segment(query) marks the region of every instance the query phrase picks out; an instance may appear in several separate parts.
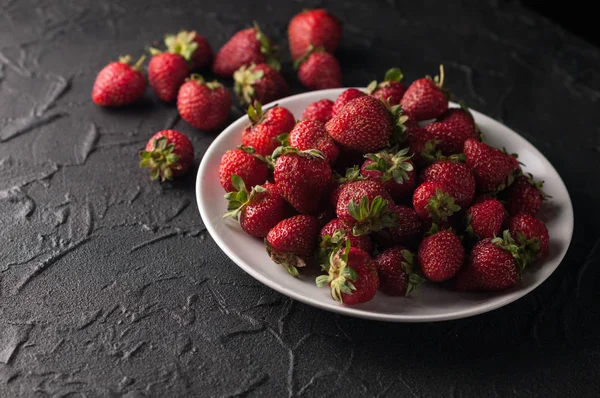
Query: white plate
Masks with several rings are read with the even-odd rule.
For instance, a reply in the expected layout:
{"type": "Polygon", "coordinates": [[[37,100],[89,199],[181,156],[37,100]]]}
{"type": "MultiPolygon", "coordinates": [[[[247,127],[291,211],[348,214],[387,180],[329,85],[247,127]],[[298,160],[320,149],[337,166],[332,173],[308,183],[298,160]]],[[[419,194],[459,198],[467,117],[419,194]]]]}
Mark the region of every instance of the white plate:
{"type": "MultiPolygon", "coordinates": [[[[272,262],[265,251],[263,241],[246,235],[233,219],[223,220],[222,215],[226,210],[226,203],[218,174],[220,159],[224,153],[240,144],[242,131],[248,120],[245,115],[225,129],[213,142],[202,159],[196,182],[196,190],[198,205],[204,223],[216,243],[237,265],[256,279],[279,292],[304,303],[327,310],[351,316],[393,322],[424,322],[448,320],[471,316],[496,309],[516,300],[533,290],[552,274],[566,254],[573,232],[573,213],[571,201],[565,185],[554,168],[542,154],[526,140],[502,124],[476,111],[472,111],[477,123],[485,135],[486,142],[519,154],[519,161],[526,165],[524,169],[545,182],[544,189],[554,199],[545,203],[540,216],[546,223],[550,236],[550,254],[544,262],[525,273],[521,282],[515,288],[497,294],[460,293],[447,290],[432,283],[427,283],[420,287],[418,295],[410,297],[389,297],[379,292],[371,302],[353,306],[341,305],[331,299],[327,288],[316,288],[314,276],[293,278],[279,265],[272,262]]],[[[330,89],[300,94],[277,101],[279,105],[288,108],[298,119],[308,104],[324,98],[335,100],[344,89],[330,89]]]]}

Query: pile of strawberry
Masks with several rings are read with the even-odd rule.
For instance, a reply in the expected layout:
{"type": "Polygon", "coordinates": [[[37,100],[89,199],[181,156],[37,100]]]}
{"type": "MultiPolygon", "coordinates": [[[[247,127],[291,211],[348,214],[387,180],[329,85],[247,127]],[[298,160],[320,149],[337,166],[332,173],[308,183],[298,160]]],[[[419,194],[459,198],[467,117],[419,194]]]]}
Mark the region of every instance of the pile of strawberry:
{"type": "Polygon", "coordinates": [[[248,235],[263,239],[270,257],[294,276],[312,267],[320,267],[324,273],[315,279],[318,286],[328,285],[333,299],[346,304],[355,304],[371,300],[378,290],[393,296],[405,296],[425,281],[461,291],[499,291],[516,286],[527,266],[543,259],[548,254],[549,238],[545,224],[535,217],[547,195],[541,190],[542,183],[523,173],[515,156],[486,144],[467,107],[449,108],[448,93],[443,87],[443,67],[439,77],[417,79],[408,88],[401,82],[402,74],[394,67],[381,83],[373,82],[365,90],[347,89],[334,102],[324,99],[309,105],[297,123],[289,110],[279,105],[263,110],[258,102],[248,108],[249,123],[242,133],[241,146],[222,155],[219,174],[228,202],[226,217],[234,217],[248,235]]]}

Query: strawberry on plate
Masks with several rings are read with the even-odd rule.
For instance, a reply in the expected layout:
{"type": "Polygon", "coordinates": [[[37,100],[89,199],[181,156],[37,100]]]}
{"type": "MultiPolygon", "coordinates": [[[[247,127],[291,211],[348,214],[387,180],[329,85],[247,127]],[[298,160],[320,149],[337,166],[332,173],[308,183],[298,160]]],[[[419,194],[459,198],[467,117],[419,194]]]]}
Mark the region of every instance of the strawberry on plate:
{"type": "Polygon", "coordinates": [[[314,256],[316,252],[319,229],[319,224],[317,218],[309,215],[297,215],[290,218],[285,219],[276,224],[269,232],[265,240],[265,244],[269,255],[273,261],[284,266],[288,273],[294,277],[298,277],[298,268],[302,268],[306,266],[314,256]]]}
{"type": "Polygon", "coordinates": [[[475,204],[466,210],[466,231],[479,239],[489,238],[493,238],[499,235],[502,229],[503,224],[506,218],[506,211],[502,203],[494,199],[491,199],[475,204]]]}
{"type": "Polygon", "coordinates": [[[445,228],[451,225],[451,217],[462,208],[456,204],[456,199],[447,192],[442,185],[436,182],[425,182],[417,187],[413,194],[413,206],[419,218],[428,223],[437,223],[440,228],[445,228]]]}
{"type": "Polygon", "coordinates": [[[520,169],[517,159],[513,156],[496,148],[490,146],[475,139],[467,139],[464,143],[463,151],[466,159],[466,165],[470,167],[473,171],[478,191],[484,193],[495,193],[503,190],[512,184],[520,169]]]}
{"type": "Polygon", "coordinates": [[[440,117],[435,121],[424,126],[424,129],[428,131],[428,137],[436,141],[436,147],[443,155],[447,156],[460,153],[463,151],[464,142],[469,138],[477,139],[479,134],[472,115],[464,103],[461,103],[462,107],[449,109],[440,117]]]}
{"type": "Polygon", "coordinates": [[[185,174],[190,168],[193,163],[194,157],[194,150],[191,142],[185,134],[175,130],[162,130],[155,134],[148,142],[145,149],[139,152],[140,160],[140,167],[150,169],[150,175],[152,180],[160,178],[163,182],[185,174]]]}
{"type": "Polygon", "coordinates": [[[543,190],[544,181],[535,181],[530,173],[517,177],[513,185],[509,188],[508,195],[508,210],[511,215],[524,214],[536,215],[540,209],[544,200],[551,198],[543,190]]]}
{"type": "Polygon", "coordinates": [[[376,81],[372,81],[367,87],[367,92],[372,96],[382,101],[391,105],[395,105],[399,104],[406,90],[406,86],[402,83],[403,75],[399,68],[392,68],[387,71],[383,81],[379,83],[376,81]]]}
{"type": "Polygon", "coordinates": [[[379,290],[385,294],[391,296],[407,296],[416,290],[419,285],[423,282],[423,278],[416,272],[414,261],[415,255],[405,247],[401,246],[394,246],[379,253],[374,259],[376,264],[380,283],[379,290]]]}
{"type": "Polygon", "coordinates": [[[549,235],[546,225],[540,220],[528,214],[519,214],[508,219],[507,224],[509,232],[518,244],[525,246],[525,250],[528,250],[531,254],[536,262],[537,261],[545,257],[549,251],[549,235]]]}
{"type": "Polygon", "coordinates": [[[206,38],[194,31],[181,30],[178,34],[172,34],[166,35],[164,41],[168,52],[181,55],[189,64],[191,69],[203,69],[209,66],[213,57],[212,49],[206,38]]]}
{"type": "Polygon", "coordinates": [[[447,231],[441,231],[426,237],[421,243],[418,250],[418,261],[425,276],[430,280],[437,282],[445,281],[455,276],[463,266],[465,255],[465,251],[459,239],[454,233],[447,231]]]}
{"type": "Polygon", "coordinates": [[[409,148],[405,148],[396,152],[394,149],[388,149],[375,153],[365,155],[366,159],[361,168],[361,175],[368,179],[380,181],[395,201],[411,196],[417,183],[416,172],[414,165],[408,156],[409,148]]]}
{"type": "Polygon", "coordinates": [[[355,88],[350,88],[345,90],[339,95],[334,103],[332,110],[332,116],[334,116],[348,103],[353,100],[357,98],[366,96],[367,94],[360,90],[355,88]]]}
{"type": "Polygon", "coordinates": [[[188,76],[190,72],[187,61],[179,54],[168,52],[163,52],[152,47],[149,52],[153,55],[148,66],[148,77],[150,85],[161,100],[167,102],[173,102],[177,97],[178,91],[188,76]]]}
{"type": "Polygon", "coordinates": [[[377,233],[377,240],[383,247],[390,247],[394,245],[399,245],[412,247],[416,247],[422,238],[424,226],[422,221],[411,206],[393,205],[389,205],[390,210],[395,216],[396,221],[394,226],[387,227],[377,233]]]}
{"type": "Polygon", "coordinates": [[[218,129],[224,125],[229,116],[231,105],[231,97],[229,93],[221,84],[216,81],[206,82],[202,76],[193,73],[180,88],[177,98],[177,108],[180,115],[184,120],[197,129],[209,131],[218,129]]]}
{"type": "Polygon", "coordinates": [[[339,154],[339,149],[337,145],[328,134],[323,123],[315,120],[310,120],[306,119],[297,123],[289,134],[288,138],[290,146],[303,150],[316,149],[322,152],[331,164],[335,164],[339,154]]]}
{"type": "Polygon", "coordinates": [[[316,90],[341,87],[342,85],[341,68],[338,60],[330,53],[324,52],[322,48],[311,48],[305,55],[298,59],[294,64],[298,71],[298,78],[305,88],[309,90],[316,90]]]}
{"type": "Polygon", "coordinates": [[[333,53],[336,49],[342,36],[342,25],[338,20],[324,9],[308,9],[294,16],[290,21],[288,28],[288,35],[290,51],[293,60],[300,58],[308,51],[311,46],[318,47],[323,47],[326,52],[333,53]]]}
{"type": "Polygon", "coordinates": [[[244,130],[242,134],[242,145],[253,147],[258,155],[267,156],[272,154],[275,149],[281,145],[280,137],[290,132],[293,128],[296,122],[292,113],[286,108],[279,106],[273,106],[263,111],[262,106],[258,101],[249,106],[247,112],[250,123],[244,130]]]}
{"type": "Polygon", "coordinates": [[[124,56],[119,58],[119,62],[113,62],[104,67],[97,75],[92,91],[92,100],[97,105],[108,107],[116,107],[130,104],[142,97],[146,87],[146,80],[141,68],[145,58],[143,55],[134,66],[129,65],[131,61],[131,56],[124,56]]]}
{"type": "Polygon", "coordinates": [[[263,104],[268,103],[288,95],[289,89],[285,80],[278,70],[264,63],[262,64],[256,64],[244,65],[234,72],[233,76],[234,80],[234,90],[243,105],[251,105],[255,100],[263,104]]]}
{"type": "Polygon", "coordinates": [[[219,174],[221,186],[228,192],[236,190],[232,180],[233,175],[237,175],[244,183],[250,189],[257,185],[260,185],[267,181],[269,174],[269,168],[264,158],[255,154],[254,148],[241,146],[228,151],[222,156],[219,169],[219,174]]]}
{"type": "Polygon", "coordinates": [[[302,118],[303,119],[317,120],[323,123],[325,123],[332,118],[333,101],[327,99],[323,99],[312,103],[303,111],[302,118]]]}
{"type": "Polygon", "coordinates": [[[432,119],[442,116],[446,111],[448,107],[448,93],[443,89],[444,77],[444,68],[440,64],[440,75],[432,79],[428,76],[415,81],[409,86],[404,94],[400,103],[404,111],[417,121],[432,119]]]}
{"type": "Polygon", "coordinates": [[[423,182],[435,182],[441,185],[450,195],[456,199],[456,203],[463,208],[470,206],[473,201],[475,194],[476,187],[475,178],[471,169],[464,164],[445,160],[434,163],[423,170],[420,177],[423,182]]]}
{"type": "Polygon", "coordinates": [[[350,242],[351,246],[362,250],[368,253],[373,252],[373,245],[370,238],[366,235],[357,236],[352,233],[352,228],[340,219],[339,218],[335,218],[329,222],[321,229],[320,236],[322,241],[321,248],[331,248],[335,245],[345,245],[345,241],[347,238],[350,242]]]}

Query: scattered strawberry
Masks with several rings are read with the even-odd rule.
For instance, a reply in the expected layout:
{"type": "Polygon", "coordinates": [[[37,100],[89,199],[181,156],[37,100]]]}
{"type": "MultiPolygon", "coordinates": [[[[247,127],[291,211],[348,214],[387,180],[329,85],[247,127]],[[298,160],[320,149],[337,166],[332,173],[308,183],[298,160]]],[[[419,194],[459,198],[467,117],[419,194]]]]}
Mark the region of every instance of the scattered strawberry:
{"type": "Polygon", "coordinates": [[[513,185],[509,188],[508,201],[508,210],[511,215],[524,214],[528,214],[535,216],[541,208],[543,201],[550,197],[543,190],[543,185],[544,181],[534,181],[532,174],[518,176],[513,185]]]}
{"type": "Polygon", "coordinates": [[[395,246],[380,253],[375,257],[375,261],[378,273],[380,285],[379,288],[383,293],[392,296],[407,296],[412,292],[423,282],[423,278],[415,272],[414,261],[414,254],[404,246],[395,246]]]}
{"type": "Polygon", "coordinates": [[[407,156],[409,149],[408,147],[397,152],[386,150],[373,154],[367,154],[366,159],[361,168],[361,175],[368,179],[380,181],[395,201],[411,196],[415,188],[417,179],[414,165],[410,159],[412,156],[407,156]]]}
{"type": "Polygon", "coordinates": [[[179,89],[190,73],[188,65],[186,61],[181,55],[168,52],[162,52],[151,47],[150,51],[153,56],[150,61],[148,67],[148,77],[150,85],[162,101],[171,102],[176,99],[179,89]]]}
{"type": "Polygon", "coordinates": [[[182,30],[176,35],[173,34],[165,36],[165,43],[168,52],[181,55],[190,65],[191,69],[202,69],[208,67],[212,61],[213,55],[212,49],[206,38],[205,38],[194,31],[188,31],[182,30]]]}
{"type": "Polygon", "coordinates": [[[373,246],[369,237],[365,235],[359,236],[352,235],[352,228],[345,224],[342,220],[335,218],[328,223],[322,228],[320,233],[321,243],[321,248],[329,254],[332,248],[345,245],[345,241],[349,240],[351,246],[362,250],[368,253],[373,252],[373,246]]]}
{"type": "Polygon", "coordinates": [[[324,124],[332,118],[332,109],[334,104],[331,100],[323,99],[316,102],[310,104],[304,111],[302,115],[302,119],[318,120],[324,124]]]}
{"type": "Polygon", "coordinates": [[[316,217],[305,215],[298,215],[278,222],[269,232],[265,240],[265,244],[269,255],[273,261],[284,266],[289,274],[293,276],[298,276],[298,268],[303,268],[313,258],[317,245],[317,240],[319,232],[319,225],[316,217]]]}
{"type": "Polygon", "coordinates": [[[377,81],[372,81],[367,87],[367,92],[372,96],[382,101],[391,105],[395,105],[399,104],[406,90],[406,86],[400,81],[404,78],[402,72],[397,68],[392,68],[386,72],[384,79],[381,83],[377,83],[377,81]]]}
{"type": "Polygon", "coordinates": [[[395,214],[396,221],[396,225],[391,227],[386,228],[376,234],[379,240],[384,247],[389,247],[395,245],[400,245],[412,247],[416,247],[418,243],[423,237],[423,223],[413,208],[407,206],[395,205],[390,205],[390,211],[395,214]]]}
{"type": "Polygon", "coordinates": [[[437,140],[436,147],[443,155],[448,156],[454,154],[461,153],[463,149],[464,143],[467,139],[471,138],[478,139],[478,132],[473,117],[467,107],[463,103],[463,108],[454,108],[450,109],[434,122],[425,125],[423,129],[428,130],[430,139],[437,140]]]}
{"type": "Polygon", "coordinates": [[[291,55],[293,60],[300,58],[308,51],[311,46],[319,47],[323,47],[326,52],[333,53],[336,49],[342,36],[342,25],[336,18],[323,9],[314,9],[301,12],[292,18],[288,26],[288,36],[291,55]]]}
{"type": "Polygon", "coordinates": [[[381,183],[374,181],[364,180],[344,184],[340,190],[336,207],[336,215],[347,225],[352,228],[352,233],[356,235],[362,235],[377,231],[395,225],[395,216],[389,211],[388,204],[393,203],[389,195],[381,183]]]}
{"type": "Polygon", "coordinates": [[[432,119],[442,116],[446,111],[448,107],[448,94],[442,88],[444,81],[444,68],[440,65],[440,75],[434,78],[428,77],[416,80],[410,85],[404,94],[400,103],[404,111],[417,121],[432,119]]]}
{"type": "Polygon", "coordinates": [[[269,169],[267,164],[261,156],[257,155],[252,147],[245,147],[241,146],[236,149],[228,151],[222,156],[219,169],[219,174],[221,186],[228,192],[239,191],[233,184],[232,178],[235,174],[243,181],[248,188],[252,189],[254,186],[263,184],[268,179],[269,173],[269,169]]]}
{"type": "Polygon", "coordinates": [[[464,146],[463,150],[466,158],[466,163],[473,171],[478,191],[485,193],[493,193],[498,192],[511,185],[514,180],[515,176],[520,169],[516,158],[500,150],[487,145],[474,139],[469,139],[464,142],[464,146]]]}
{"type": "Polygon", "coordinates": [[[489,238],[493,238],[499,235],[502,229],[502,226],[506,217],[506,212],[502,203],[494,199],[490,199],[474,205],[467,209],[466,214],[467,232],[475,236],[479,239],[489,238]]]}
{"type": "Polygon", "coordinates": [[[425,238],[420,245],[418,251],[418,261],[425,276],[432,281],[441,282],[449,279],[456,275],[463,265],[465,254],[464,248],[456,235],[448,231],[441,231],[425,238]]]}
{"type": "Polygon", "coordinates": [[[151,169],[150,175],[152,180],[158,179],[160,177],[163,182],[185,174],[189,169],[193,163],[194,157],[194,151],[193,146],[187,136],[180,132],[175,130],[162,130],[155,134],[147,143],[145,150],[140,151],[139,155],[141,159],[140,163],[140,167],[151,169]]]}
{"type": "Polygon", "coordinates": [[[332,55],[322,50],[322,48],[311,49],[305,56],[298,59],[294,64],[298,71],[298,77],[303,86],[309,90],[316,90],[341,87],[342,85],[341,69],[338,60],[332,55]]]}
{"type": "Polygon", "coordinates": [[[549,235],[546,225],[540,220],[528,214],[519,214],[508,219],[507,223],[508,229],[513,238],[521,245],[525,247],[525,250],[529,251],[536,261],[542,259],[548,254],[549,248],[549,235]]]}
{"type": "Polygon", "coordinates": [[[285,80],[278,70],[264,63],[258,64],[244,65],[234,72],[233,76],[235,81],[234,88],[235,92],[243,105],[250,105],[256,100],[263,104],[268,103],[288,95],[289,89],[285,80]]]}
{"type": "Polygon", "coordinates": [[[244,129],[242,136],[242,144],[245,146],[251,146],[255,149],[257,154],[265,156],[271,155],[276,148],[281,145],[279,137],[289,133],[293,128],[296,122],[292,113],[285,108],[278,106],[274,106],[263,112],[262,106],[259,102],[255,102],[254,105],[249,106],[247,111],[250,122],[249,126],[244,129]]]}
{"type": "Polygon", "coordinates": [[[177,108],[181,117],[191,125],[196,128],[202,130],[218,130],[228,119],[231,106],[231,97],[228,91],[217,81],[205,82],[202,76],[193,73],[180,88],[177,99],[177,108]]]}
{"type": "Polygon", "coordinates": [[[130,104],[138,100],[144,93],[146,86],[146,80],[142,72],[142,65],[145,59],[143,55],[135,65],[130,66],[131,58],[130,56],[119,57],[119,62],[113,62],[104,67],[97,75],[92,91],[92,100],[97,105],[109,107],[115,106],[122,106],[130,104]]]}
{"type": "Polygon", "coordinates": [[[422,182],[435,182],[441,185],[446,192],[456,199],[456,203],[463,208],[467,208],[473,201],[476,187],[474,175],[470,168],[464,164],[451,161],[439,161],[427,167],[420,175],[422,182]]]}
{"type": "Polygon", "coordinates": [[[455,198],[449,195],[442,185],[436,182],[425,182],[414,190],[413,199],[413,206],[417,214],[423,221],[437,223],[442,229],[450,225],[450,217],[456,213],[461,209],[455,202],[455,198]]]}
{"type": "Polygon", "coordinates": [[[288,138],[290,146],[303,150],[316,149],[322,152],[332,165],[335,163],[339,154],[339,149],[334,141],[328,134],[323,123],[315,120],[310,120],[306,119],[297,123],[289,134],[288,138]]]}
{"type": "Polygon", "coordinates": [[[334,116],[341,111],[342,108],[348,103],[354,99],[366,96],[364,92],[358,89],[354,88],[349,88],[344,91],[339,95],[334,103],[332,110],[332,116],[334,116]]]}

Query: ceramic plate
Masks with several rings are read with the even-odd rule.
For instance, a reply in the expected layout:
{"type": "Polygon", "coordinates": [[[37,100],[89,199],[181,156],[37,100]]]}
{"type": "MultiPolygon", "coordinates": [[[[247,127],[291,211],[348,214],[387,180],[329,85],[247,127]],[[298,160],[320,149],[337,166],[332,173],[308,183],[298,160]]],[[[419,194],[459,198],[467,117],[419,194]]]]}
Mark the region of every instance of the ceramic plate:
{"type": "MultiPolygon", "coordinates": [[[[544,190],[554,198],[544,204],[539,216],[546,222],[550,236],[550,252],[548,258],[525,273],[521,282],[514,289],[494,294],[472,293],[457,293],[428,282],[419,288],[418,295],[410,297],[390,297],[380,293],[370,302],[354,306],[341,305],[331,299],[327,288],[317,288],[313,276],[301,276],[296,279],[287,274],[283,267],[272,262],[265,251],[263,241],[246,235],[232,218],[225,220],[221,218],[226,209],[223,189],[220,185],[218,172],[221,155],[240,144],[242,131],[248,120],[245,115],[225,129],[213,142],[202,159],[196,182],[197,201],[203,221],[214,240],[230,259],[254,278],[279,292],[304,303],[330,311],[356,317],[395,322],[424,322],[448,320],[472,316],[496,309],[516,300],[533,290],[551,275],[566,254],[573,233],[573,210],[567,189],[555,169],[537,149],[515,132],[498,122],[476,111],[472,111],[478,125],[485,135],[486,142],[496,147],[519,153],[519,161],[525,165],[524,170],[545,181],[544,190]]],[[[298,119],[308,104],[324,98],[335,100],[344,89],[330,89],[296,95],[277,101],[279,105],[288,108],[298,119]]]]}

